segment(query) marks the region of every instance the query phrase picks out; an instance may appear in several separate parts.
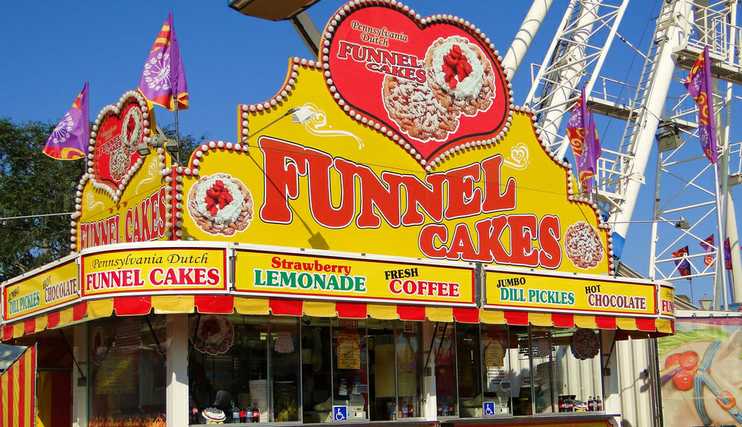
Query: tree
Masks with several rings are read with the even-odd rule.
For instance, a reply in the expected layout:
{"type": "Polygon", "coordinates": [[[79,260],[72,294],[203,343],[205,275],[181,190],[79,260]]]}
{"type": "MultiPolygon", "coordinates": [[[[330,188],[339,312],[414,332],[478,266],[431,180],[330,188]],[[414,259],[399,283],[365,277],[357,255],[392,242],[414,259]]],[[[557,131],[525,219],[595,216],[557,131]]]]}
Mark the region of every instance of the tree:
{"type": "MultiPolygon", "coordinates": [[[[47,138],[55,126],[46,123],[32,122],[21,124],[14,123],[7,119],[0,118],[0,218],[58,213],[73,212],[75,188],[82,173],[83,160],[71,161],[61,161],[48,158],[42,151],[47,138]]],[[[51,216],[11,219],[0,219],[0,281],[6,280],[61,257],[69,253],[70,215],[51,216]]]]}
{"type": "MultiPolygon", "coordinates": [[[[52,159],[43,154],[43,146],[55,125],[36,122],[18,124],[0,117],[0,219],[0,234],[0,282],[65,256],[69,253],[71,219],[69,214],[74,211],[74,198],[76,187],[83,172],[83,160],[63,161],[52,159]],[[51,216],[33,216],[59,213],[67,214],[51,216]],[[21,216],[32,216],[28,218],[12,218],[21,216]]],[[[197,139],[190,135],[180,136],[181,159],[186,163],[192,151],[206,138],[197,139]]],[[[174,137],[174,130],[167,126],[163,132],[170,137],[174,137]]]]}

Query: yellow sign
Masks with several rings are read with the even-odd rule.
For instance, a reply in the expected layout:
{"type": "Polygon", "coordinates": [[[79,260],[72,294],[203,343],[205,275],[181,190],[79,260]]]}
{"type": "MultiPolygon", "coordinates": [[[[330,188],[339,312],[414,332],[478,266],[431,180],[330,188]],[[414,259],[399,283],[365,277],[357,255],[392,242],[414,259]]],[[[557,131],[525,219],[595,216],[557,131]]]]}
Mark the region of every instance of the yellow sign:
{"type": "Polygon", "coordinates": [[[78,274],[76,260],[71,260],[59,265],[39,272],[17,282],[3,286],[4,320],[12,320],[75,300],[79,298],[78,274]]]}
{"type": "Polygon", "coordinates": [[[289,253],[237,249],[236,254],[234,291],[240,293],[265,296],[300,296],[316,299],[440,304],[450,306],[475,304],[474,287],[474,269],[466,266],[447,266],[427,264],[413,261],[409,262],[293,254],[289,253]]]}
{"type": "Polygon", "coordinates": [[[674,288],[670,286],[664,285],[660,285],[660,314],[668,316],[674,316],[675,309],[674,306],[674,288]]]}
{"type": "Polygon", "coordinates": [[[500,141],[454,150],[428,169],[406,150],[405,144],[349,116],[328,91],[322,70],[294,63],[292,70],[295,85],[275,107],[241,110],[240,135],[248,135],[240,144],[222,143],[197,148],[187,167],[199,174],[183,175],[183,235],[198,240],[211,240],[419,258],[467,261],[561,271],[600,274],[610,272],[606,229],[601,227],[592,205],[569,199],[573,179],[568,168],[554,160],[537,138],[530,113],[512,110],[508,130],[500,141]]]}
{"type": "Polygon", "coordinates": [[[226,249],[185,247],[173,248],[121,249],[81,255],[82,296],[91,296],[128,293],[157,293],[173,291],[192,292],[227,291],[227,263],[226,249]]]}
{"type": "Polygon", "coordinates": [[[505,309],[511,308],[526,309],[547,309],[555,311],[568,311],[622,314],[653,315],[657,313],[656,300],[656,286],[650,282],[638,282],[578,276],[487,270],[485,276],[485,307],[505,309]]]}

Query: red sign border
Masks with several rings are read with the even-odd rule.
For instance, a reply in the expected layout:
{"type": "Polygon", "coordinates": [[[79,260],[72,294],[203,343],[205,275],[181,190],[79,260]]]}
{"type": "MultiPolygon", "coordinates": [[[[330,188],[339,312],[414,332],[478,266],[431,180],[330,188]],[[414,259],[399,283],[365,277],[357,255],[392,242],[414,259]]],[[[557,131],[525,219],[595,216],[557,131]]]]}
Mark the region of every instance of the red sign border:
{"type": "Polygon", "coordinates": [[[391,139],[410,154],[429,173],[454,154],[476,147],[496,144],[506,135],[512,122],[512,115],[514,108],[511,83],[506,77],[500,54],[488,37],[478,28],[466,20],[450,15],[435,15],[422,18],[411,8],[397,1],[388,3],[371,0],[359,0],[343,5],[330,17],[323,31],[318,55],[319,67],[325,71],[324,75],[327,86],[337,103],[351,118],[391,139]],[[407,141],[406,137],[385,125],[387,120],[382,120],[347,101],[334,84],[329,63],[329,49],[335,30],[341,22],[350,17],[354,12],[367,7],[384,7],[405,15],[421,29],[437,24],[447,24],[461,28],[478,41],[496,64],[496,71],[505,84],[507,96],[503,118],[492,131],[466,135],[447,141],[426,159],[407,141]],[[461,142],[462,138],[469,141],[461,142]]]}

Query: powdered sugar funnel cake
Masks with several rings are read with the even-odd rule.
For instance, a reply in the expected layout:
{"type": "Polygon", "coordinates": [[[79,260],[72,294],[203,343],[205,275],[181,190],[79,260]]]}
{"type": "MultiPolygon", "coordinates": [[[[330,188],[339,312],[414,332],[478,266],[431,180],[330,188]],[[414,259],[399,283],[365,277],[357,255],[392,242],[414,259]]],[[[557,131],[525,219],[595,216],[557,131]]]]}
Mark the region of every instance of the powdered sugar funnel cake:
{"type": "Polygon", "coordinates": [[[569,226],[566,231],[565,236],[565,249],[567,256],[575,266],[585,269],[596,267],[604,256],[604,252],[600,238],[595,230],[587,222],[580,221],[569,226]]]}
{"type": "Polygon", "coordinates": [[[492,106],[495,95],[494,73],[491,63],[482,50],[475,44],[463,37],[457,36],[451,36],[446,38],[439,38],[429,47],[425,57],[425,64],[428,75],[428,81],[439,103],[458,119],[459,114],[474,116],[480,111],[486,111],[492,106]]]}
{"type": "Polygon", "coordinates": [[[386,76],[383,82],[383,95],[384,105],[390,117],[406,135],[421,141],[435,140],[442,141],[446,139],[450,133],[455,131],[458,126],[458,119],[439,103],[432,89],[427,84],[392,76],[386,76]]]}
{"type": "Polygon", "coordinates": [[[188,208],[197,225],[204,231],[211,234],[220,234],[229,236],[246,229],[252,220],[253,216],[253,198],[246,186],[238,179],[224,173],[218,173],[213,175],[202,177],[192,188],[189,194],[188,208]]]}

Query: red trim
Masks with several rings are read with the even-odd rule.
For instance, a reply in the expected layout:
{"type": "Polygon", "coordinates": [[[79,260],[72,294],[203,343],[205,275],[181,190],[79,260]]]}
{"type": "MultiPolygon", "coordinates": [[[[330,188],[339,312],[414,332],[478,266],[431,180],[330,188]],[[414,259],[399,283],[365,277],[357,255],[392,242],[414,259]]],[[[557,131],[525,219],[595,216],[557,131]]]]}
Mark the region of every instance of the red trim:
{"type": "Polygon", "coordinates": [[[11,324],[3,326],[3,341],[8,341],[12,340],[13,330],[13,325],[11,324]]]}
{"type": "Polygon", "coordinates": [[[594,316],[596,325],[600,329],[609,330],[613,330],[617,329],[616,322],[616,317],[600,316],[594,316]]]}
{"type": "Polygon", "coordinates": [[[505,311],[504,316],[507,324],[515,326],[527,326],[529,322],[528,321],[528,312],[522,311],[505,311]]]}
{"type": "Polygon", "coordinates": [[[73,321],[79,321],[86,317],[87,311],[87,301],[83,301],[74,305],[73,306],[73,321]]]}
{"type": "Polygon", "coordinates": [[[636,318],[636,323],[637,327],[640,331],[651,332],[656,332],[656,323],[654,318],[636,318]]]}
{"type": "Polygon", "coordinates": [[[269,301],[270,310],[273,315],[286,316],[301,317],[303,314],[303,301],[299,300],[279,299],[270,298],[269,301]]]}
{"type": "Polygon", "coordinates": [[[574,315],[567,313],[552,313],[552,322],[555,327],[565,328],[569,328],[574,327],[574,315]]]}
{"type": "MultiPolygon", "coordinates": [[[[35,389],[37,377],[37,346],[35,343],[30,349],[32,353],[31,356],[31,367],[32,379],[30,382],[31,394],[30,392],[31,400],[31,412],[29,416],[31,420],[34,420],[36,408],[37,398],[35,389]]],[[[31,422],[31,425],[35,425],[35,422],[31,422]]]]}
{"type": "Polygon", "coordinates": [[[424,321],[426,317],[425,314],[425,306],[420,306],[398,305],[396,309],[399,316],[400,320],[413,321],[424,321]]]}
{"type": "Polygon", "coordinates": [[[194,300],[195,306],[198,313],[205,314],[232,314],[234,310],[234,297],[231,295],[195,295],[194,300]]]}
{"type": "Polygon", "coordinates": [[[462,323],[479,323],[479,309],[475,308],[461,308],[453,307],[453,316],[456,321],[462,323]]]}
{"type": "Polygon", "coordinates": [[[25,412],[25,375],[26,353],[24,352],[20,358],[17,363],[18,371],[18,383],[19,385],[18,389],[19,393],[18,400],[18,426],[24,426],[25,422],[26,413],[25,412]]]}
{"type": "Polygon", "coordinates": [[[113,297],[113,305],[114,311],[117,316],[129,316],[146,315],[150,313],[151,309],[151,296],[129,296],[125,297],[113,297]]]}
{"type": "Polygon", "coordinates": [[[46,315],[47,317],[47,329],[52,329],[57,327],[60,321],[60,315],[59,311],[52,311],[46,315]]]}
{"type": "Polygon", "coordinates": [[[27,335],[32,334],[35,332],[36,322],[35,318],[32,318],[24,320],[24,334],[27,335]]]}
{"type": "Polygon", "coordinates": [[[368,317],[367,304],[363,303],[345,303],[337,302],[336,305],[336,310],[339,318],[356,319],[364,319],[368,317]]]}

